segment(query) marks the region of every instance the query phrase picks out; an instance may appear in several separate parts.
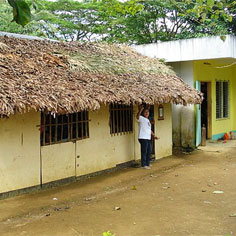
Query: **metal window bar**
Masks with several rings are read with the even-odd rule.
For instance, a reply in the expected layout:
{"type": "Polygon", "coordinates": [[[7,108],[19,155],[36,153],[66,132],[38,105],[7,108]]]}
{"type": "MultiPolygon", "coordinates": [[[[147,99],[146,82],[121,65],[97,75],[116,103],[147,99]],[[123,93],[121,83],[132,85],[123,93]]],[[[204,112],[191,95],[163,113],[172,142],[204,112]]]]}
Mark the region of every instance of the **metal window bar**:
{"type": "Polygon", "coordinates": [[[58,129],[57,131],[58,127],[58,123],[57,125],[58,121],[58,117],[56,114],[55,120],[56,118],[55,131],[55,144],[57,141],[57,133],[58,129]]]}
{"type": "Polygon", "coordinates": [[[112,109],[112,104],[110,104],[109,109],[109,116],[110,114],[109,120],[110,132],[111,136],[113,132],[113,113],[111,107],[112,109]]]}
{"type": "Polygon", "coordinates": [[[223,118],[228,118],[229,116],[229,82],[223,82],[223,87],[222,85],[223,89],[223,118]]]}
{"type": "Polygon", "coordinates": [[[124,111],[125,115],[124,113],[125,119],[125,132],[128,133],[129,131],[129,126],[128,128],[129,120],[129,108],[126,104],[125,107],[124,111]]]}
{"type": "Polygon", "coordinates": [[[73,122],[74,124],[73,119],[73,114],[71,114],[69,118],[70,120],[69,119],[70,123],[69,127],[70,133],[70,140],[74,140],[73,135],[73,122]]]}
{"type": "Polygon", "coordinates": [[[133,125],[132,123],[133,121],[133,116],[132,118],[133,112],[133,107],[132,105],[128,106],[129,105],[115,104],[110,104],[110,131],[111,135],[126,133],[132,132],[133,128],[132,129],[133,125]]]}
{"type": "Polygon", "coordinates": [[[122,105],[120,105],[119,113],[120,117],[119,115],[120,119],[119,121],[120,123],[120,127],[119,125],[120,129],[119,135],[120,134],[121,136],[123,131],[122,128],[123,128],[122,125],[123,125],[122,114],[123,110],[122,109],[122,105]]]}
{"type": "Polygon", "coordinates": [[[82,127],[82,140],[85,135],[85,129],[83,119],[84,121],[84,112],[82,112],[82,119],[81,123],[82,127]]]}
{"type": "Polygon", "coordinates": [[[118,127],[118,133],[117,134],[119,135],[121,131],[120,124],[121,126],[121,118],[120,105],[117,105],[118,109],[117,111],[118,115],[118,121],[117,119],[118,127]]]}
{"type": "Polygon", "coordinates": [[[43,115],[44,118],[43,119],[43,125],[42,129],[43,135],[43,145],[45,145],[45,138],[46,134],[45,129],[45,121],[46,117],[45,116],[46,116],[44,112],[43,115]]]}
{"type": "Polygon", "coordinates": [[[126,129],[126,110],[124,105],[124,109],[122,113],[122,121],[123,123],[122,130],[124,134],[127,132],[126,129]]]}
{"type": "Polygon", "coordinates": [[[88,127],[89,115],[87,110],[86,113],[86,131],[87,129],[86,137],[89,137],[89,125],[88,127]]]}
{"type": "Polygon", "coordinates": [[[87,121],[86,123],[87,117],[87,113],[88,112],[84,111],[85,117],[84,115],[85,121],[84,119],[85,132],[85,139],[87,136],[87,121]]]}
{"type": "Polygon", "coordinates": [[[115,133],[116,135],[119,131],[118,126],[118,122],[119,116],[117,108],[116,110],[117,106],[116,104],[115,106],[115,111],[114,109],[115,115],[115,133]]]}
{"type": "Polygon", "coordinates": [[[42,146],[65,142],[87,138],[89,137],[89,120],[88,111],[85,111],[80,114],[81,115],[81,119],[79,121],[78,117],[78,113],[76,113],[76,121],[73,120],[73,114],[63,115],[56,115],[54,119],[51,114],[48,114],[44,112],[41,113],[41,124],[40,128],[41,136],[40,134],[41,140],[41,142],[40,142],[42,146]],[[81,131],[81,137],[79,137],[78,132],[78,126],[80,123],[81,131]],[[75,129],[76,136],[74,140],[73,136],[73,127],[77,127],[75,129]],[[72,125],[75,124],[75,126],[72,125]],[[51,131],[54,130],[54,132],[51,131]]]}
{"type": "Polygon", "coordinates": [[[63,139],[63,134],[64,132],[63,131],[64,119],[62,114],[61,116],[61,139],[59,141],[60,143],[63,139]]]}
{"type": "Polygon", "coordinates": [[[78,139],[78,111],[76,114],[76,139],[78,139]]]}
{"type": "Polygon", "coordinates": [[[89,128],[88,123],[89,119],[89,115],[88,111],[84,111],[86,112],[86,122],[85,120],[86,124],[86,133],[87,131],[86,136],[87,137],[89,137],[89,128]]]}
{"type": "Polygon", "coordinates": [[[83,137],[87,138],[88,134],[87,136],[87,111],[84,111],[84,122],[85,132],[85,136],[83,137]]]}
{"type": "Polygon", "coordinates": [[[83,131],[83,121],[82,123],[83,117],[83,111],[81,111],[81,122],[80,120],[81,126],[81,139],[83,139],[84,132],[83,131]]]}
{"type": "Polygon", "coordinates": [[[130,129],[131,133],[133,130],[133,106],[131,105],[130,115],[130,119],[131,123],[130,129]]]}
{"type": "Polygon", "coordinates": [[[48,124],[49,132],[49,144],[51,144],[51,115],[49,115],[49,126],[48,124]]]}
{"type": "Polygon", "coordinates": [[[67,119],[68,127],[67,126],[68,133],[67,137],[68,141],[71,140],[73,139],[71,139],[72,135],[70,131],[70,123],[72,119],[72,115],[70,114],[69,114],[67,119]]]}
{"type": "Polygon", "coordinates": [[[59,142],[61,142],[63,138],[63,115],[60,115],[61,120],[60,129],[60,137],[59,142]]]}
{"type": "Polygon", "coordinates": [[[114,104],[112,104],[112,111],[111,109],[112,117],[112,134],[116,133],[115,132],[115,115],[114,108],[114,104]]]}
{"type": "MultiPolygon", "coordinates": [[[[130,121],[129,110],[127,107],[126,114],[126,122],[128,125],[130,121]]],[[[129,132],[129,126],[127,126],[126,131],[128,134],[129,132]]]]}
{"type": "Polygon", "coordinates": [[[220,81],[216,81],[216,118],[222,118],[222,83],[220,81]]]}
{"type": "Polygon", "coordinates": [[[124,113],[125,119],[125,131],[126,133],[129,132],[128,126],[129,118],[128,111],[129,111],[126,105],[125,115],[124,113]]]}
{"type": "Polygon", "coordinates": [[[122,134],[122,109],[120,104],[119,107],[119,111],[118,109],[119,116],[119,120],[118,118],[119,127],[118,125],[119,129],[119,134],[122,134]]]}
{"type": "Polygon", "coordinates": [[[130,122],[131,124],[130,115],[130,109],[127,109],[127,131],[129,134],[130,130],[130,122]]]}

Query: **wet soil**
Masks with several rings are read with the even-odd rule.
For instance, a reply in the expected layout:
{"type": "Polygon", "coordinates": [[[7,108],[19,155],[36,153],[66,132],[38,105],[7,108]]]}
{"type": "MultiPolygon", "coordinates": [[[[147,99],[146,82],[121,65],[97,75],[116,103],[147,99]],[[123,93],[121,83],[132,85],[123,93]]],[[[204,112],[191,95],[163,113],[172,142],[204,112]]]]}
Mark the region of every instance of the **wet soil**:
{"type": "Polygon", "coordinates": [[[203,148],[190,154],[178,153],[174,156],[154,162],[151,171],[139,168],[128,168],[114,173],[92,178],[83,182],[79,182],[33,194],[29,194],[0,201],[0,236],[7,236],[86,236],[100,236],[108,230],[117,236],[164,236],[169,235],[173,236],[184,235],[236,235],[236,141],[231,141],[230,145],[212,144],[207,148],[203,148]],[[223,191],[218,193],[212,193],[215,191],[223,191]]]}

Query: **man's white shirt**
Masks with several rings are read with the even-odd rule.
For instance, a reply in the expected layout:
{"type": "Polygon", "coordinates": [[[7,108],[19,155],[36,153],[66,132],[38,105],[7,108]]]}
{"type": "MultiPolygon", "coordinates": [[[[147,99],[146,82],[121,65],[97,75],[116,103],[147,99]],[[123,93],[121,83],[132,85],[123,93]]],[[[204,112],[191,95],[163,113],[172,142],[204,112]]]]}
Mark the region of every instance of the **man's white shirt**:
{"type": "Polygon", "coordinates": [[[146,139],[151,140],[151,124],[148,118],[146,118],[140,115],[139,118],[139,120],[137,120],[139,123],[139,132],[138,139],[146,139]]]}

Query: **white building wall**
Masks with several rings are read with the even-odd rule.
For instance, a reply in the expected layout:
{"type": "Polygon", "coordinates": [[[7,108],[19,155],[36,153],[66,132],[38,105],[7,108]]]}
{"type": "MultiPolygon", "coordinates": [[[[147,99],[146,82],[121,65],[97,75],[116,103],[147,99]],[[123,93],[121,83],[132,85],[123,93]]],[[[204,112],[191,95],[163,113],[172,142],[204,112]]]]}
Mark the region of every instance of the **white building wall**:
{"type": "MultiPolygon", "coordinates": [[[[173,130],[172,128],[173,140],[173,145],[178,147],[182,146],[183,147],[188,147],[186,146],[194,147],[195,145],[195,131],[194,110],[194,105],[183,106],[181,105],[172,105],[172,124],[173,130]]],[[[188,84],[192,87],[194,87],[193,68],[193,62],[178,62],[176,63],[169,63],[177,74],[180,77],[188,84]]]]}
{"type": "Polygon", "coordinates": [[[236,58],[236,37],[228,35],[223,41],[219,36],[199,38],[189,39],[183,40],[179,40],[142,45],[132,46],[135,50],[142,54],[150,57],[163,58],[167,62],[172,62],[189,61],[206,59],[225,58],[236,58]]]}

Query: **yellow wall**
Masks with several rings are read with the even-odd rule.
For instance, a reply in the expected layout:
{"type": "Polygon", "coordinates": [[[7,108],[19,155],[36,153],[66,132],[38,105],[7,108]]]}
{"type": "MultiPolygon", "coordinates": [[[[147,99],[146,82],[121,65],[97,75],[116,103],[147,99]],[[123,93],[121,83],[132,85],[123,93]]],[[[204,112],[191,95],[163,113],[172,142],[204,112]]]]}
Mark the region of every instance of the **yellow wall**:
{"type": "Polygon", "coordinates": [[[215,67],[221,67],[225,65],[230,64],[223,61],[219,62],[212,60],[206,61],[194,61],[194,80],[197,80],[207,82],[211,82],[212,86],[211,90],[212,98],[212,136],[218,137],[217,135],[234,130],[236,130],[236,126],[235,119],[236,118],[235,107],[236,101],[235,94],[233,94],[233,91],[236,91],[236,84],[234,76],[235,71],[234,66],[222,68],[220,69],[215,67]],[[230,107],[229,118],[220,119],[216,119],[216,80],[229,80],[230,84],[229,85],[229,105],[230,107]]]}
{"type": "Polygon", "coordinates": [[[109,116],[109,106],[103,106],[100,110],[91,112],[89,112],[89,116],[91,120],[89,126],[90,138],[79,141],[77,141],[76,146],[76,156],[80,157],[76,159],[76,164],[78,165],[76,173],[77,176],[86,174],[102,170],[109,168],[114,167],[118,164],[130,161],[134,159],[134,137],[133,133],[128,133],[120,135],[110,135],[109,116]]]}
{"type": "Polygon", "coordinates": [[[233,68],[232,79],[233,77],[232,82],[232,89],[231,93],[232,103],[233,104],[232,109],[232,127],[234,128],[232,128],[235,132],[236,130],[236,68],[235,64],[233,68]]]}
{"type": "MultiPolygon", "coordinates": [[[[110,135],[109,118],[109,106],[103,106],[99,111],[89,111],[89,131],[90,137],[87,139],[64,143],[45,146],[40,147],[40,134],[39,130],[40,118],[40,113],[31,112],[21,115],[19,114],[12,116],[8,119],[0,119],[0,178],[1,182],[0,187],[0,193],[38,185],[40,184],[40,177],[42,172],[42,184],[57,180],[74,176],[79,176],[114,167],[118,164],[140,159],[140,145],[137,138],[138,130],[138,123],[135,118],[137,111],[137,106],[134,107],[134,130],[132,133],[119,135],[110,135]]],[[[156,158],[161,158],[172,154],[172,137],[171,104],[164,105],[165,119],[158,122],[158,106],[155,106],[155,133],[161,139],[156,142],[156,158]]]]}
{"type": "Polygon", "coordinates": [[[8,119],[0,119],[0,192],[6,192],[17,189],[24,188],[40,184],[40,138],[39,127],[37,127],[40,123],[40,118],[39,113],[34,112],[30,112],[22,115],[19,114],[12,116],[8,119]]]}
{"type": "MultiPolygon", "coordinates": [[[[140,151],[140,145],[137,138],[138,130],[138,124],[134,117],[134,128],[134,132],[128,134],[116,135],[110,135],[109,118],[109,106],[103,106],[99,111],[90,111],[89,116],[90,120],[89,125],[89,130],[90,138],[76,141],[76,144],[71,142],[67,143],[57,144],[42,147],[43,173],[43,183],[54,181],[63,178],[74,176],[74,175],[79,176],[114,167],[119,164],[134,160],[138,160],[141,156],[140,151]]],[[[168,156],[172,154],[172,132],[171,109],[171,105],[169,104],[164,105],[165,113],[165,119],[158,121],[158,110],[156,105],[155,108],[156,133],[161,140],[156,141],[156,157],[159,158],[168,156]]],[[[134,108],[134,116],[135,118],[137,111],[137,105],[134,108]]]]}
{"type": "MultiPolygon", "coordinates": [[[[155,153],[156,159],[158,159],[172,155],[172,108],[171,104],[163,104],[164,108],[164,120],[158,120],[158,105],[155,105],[154,108],[155,129],[155,135],[161,139],[155,141],[155,153]]],[[[135,160],[141,159],[141,155],[140,146],[138,142],[137,142],[135,146],[135,160]]],[[[135,140],[139,139],[138,138],[138,122],[135,122],[135,140]]],[[[138,110],[135,106],[135,116],[138,110]]]]}
{"type": "Polygon", "coordinates": [[[164,120],[158,120],[158,107],[156,104],[155,109],[155,134],[161,138],[154,143],[156,144],[155,146],[156,158],[158,159],[164,157],[166,157],[172,155],[172,111],[171,104],[164,104],[164,120]]]}
{"type": "Polygon", "coordinates": [[[65,143],[56,144],[52,145],[44,146],[41,147],[42,169],[42,182],[43,184],[49,182],[74,176],[75,176],[75,143],[71,142],[67,142],[65,143]]]}
{"type": "Polygon", "coordinates": [[[109,119],[109,106],[103,106],[99,111],[90,111],[89,114],[89,139],[79,140],[74,143],[70,142],[42,147],[43,173],[43,183],[45,183],[72,176],[79,176],[114,167],[118,164],[130,161],[134,159],[134,133],[111,136],[110,134],[109,119]]]}

